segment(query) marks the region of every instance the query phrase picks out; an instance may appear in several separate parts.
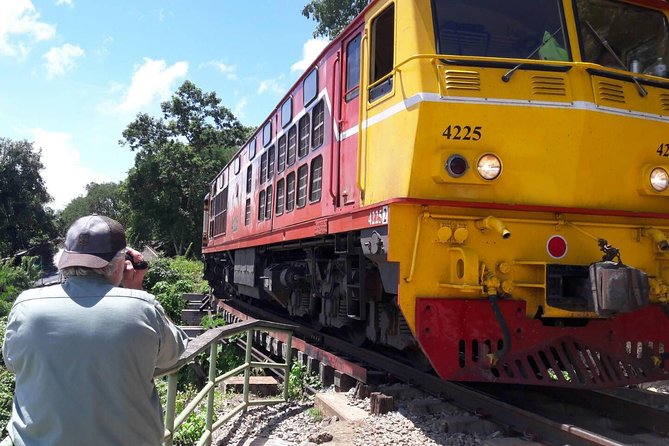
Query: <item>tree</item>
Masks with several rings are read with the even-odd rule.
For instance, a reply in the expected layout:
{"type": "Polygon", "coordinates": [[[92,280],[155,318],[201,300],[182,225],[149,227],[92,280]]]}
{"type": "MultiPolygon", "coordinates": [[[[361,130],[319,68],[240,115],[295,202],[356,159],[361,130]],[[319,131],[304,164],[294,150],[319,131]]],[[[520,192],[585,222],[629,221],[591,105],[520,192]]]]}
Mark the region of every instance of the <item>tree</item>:
{"type": "Polygon", "coordinates": [[[166,242],[167,253],[180,255],[192,244],[198,253],[201,241],[203,198],[207,192],[209,183],[253,130],[243,126],[226,107],[222,106],[215,93],[204,93],[191,82],[186,80],[169,101],[161,103],[162,119],[140,113],[124,131],[120,143],[136,152],[134,167],[129,172],[126,185],[126,193],[129,209],[129,237],[132,243],[139,245],[154,240],[166,242]]]}
{"type": "Polygon", "coordinates": [[[95,213],[100,215],[104,215],[114,219],[124,224],[125,220],[123,211],[124,205],[124,189],[121,183],[99,183],[91,182],[86,187],[86,195],[75,198],[58,214],[65,230],[76,220],[81,217],[95,213]]]}
{"type": "Polygon", "coordinates": [[[313,34],[314,37],[324,36],[332,40],[338,36],[343,30],[368,4],[368,0],[311,0],[303,9],[302,13],[305,17],[313,19],[318,23],[316,29],[313,34]]]}
{"type": "Polygon", "coordinates": [[[45,242],[57,236],[53,211],[45,206],[51,201],[40,172],[44,167],[41,161],[41,151],[34,150],[33,144],[27,141],[13,141],[0,137],[0,257],[11,255],[17,252],[45,242]]]}

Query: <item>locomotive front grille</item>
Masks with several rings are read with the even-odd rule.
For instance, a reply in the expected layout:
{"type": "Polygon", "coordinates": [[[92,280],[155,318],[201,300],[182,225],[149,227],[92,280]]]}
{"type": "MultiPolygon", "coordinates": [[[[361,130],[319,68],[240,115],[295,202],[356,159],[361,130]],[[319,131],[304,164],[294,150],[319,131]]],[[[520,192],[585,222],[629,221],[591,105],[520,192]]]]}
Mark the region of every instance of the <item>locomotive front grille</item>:
{"type": "Polygon", "coordinates": [[[480,74],[475,71],[453,70],[444,70],[444,82],[446,91],[458,90],[473,91],[480,91],[481,85],[480,74]]]}
{"type": "Polygon", "coordinates": [[[540,75],[542,76],[532,76],[532,94],[541,96],[545,95],[554,96],[566,96],[567,91],[564,77],[540,75]]]}
{"type": "Polygon", "coordinates": [[[626,103],[625,93],[622,84],[615,83],[608,81],[599,81],[597,85],[597,89],[598,97],[600,101],[609,102],[613,102],[617,103],[622,104],[626,103]]]}
{"type": "Polygon", "coordinates": [[[661,93],[660,96],[660,103],[661,109],[665,111],[669,111],[669,94],[665,93],[661,93]]]}

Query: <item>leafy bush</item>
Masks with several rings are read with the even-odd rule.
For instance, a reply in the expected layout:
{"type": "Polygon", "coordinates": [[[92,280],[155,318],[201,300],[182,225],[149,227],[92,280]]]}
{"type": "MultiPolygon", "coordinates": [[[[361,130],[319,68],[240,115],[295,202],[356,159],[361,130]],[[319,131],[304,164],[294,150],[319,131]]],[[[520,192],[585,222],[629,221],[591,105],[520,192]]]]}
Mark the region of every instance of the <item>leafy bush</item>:
{"type": "Polygon", "coordinates": [[[144,281],[144,287],[156,296],[170,318],[177,324],[181,323],[181,311],[186,307],[186,303],[182,297],[183,293],[206,293],[210,289],[207,283],[202,277],[203,266],[201,262],[189,260],[183,257],[171,258],[162,258],[152,262],[144,281]]]}
{"type": "MultiPolygon", "coordinates": [[[[196,444],[204,432],[206,425],[206,409],[202,409],[200,405],[200,408],[196,408],[184,421],[178,429],[173,438],[174,442],[177,446],[191,446],[196,444]]],[[[175,418],[186,407],[197,393],[197,389],[192,385],[187,385],[182,390],[177,392],[175,406],[175,418]]],[[[156,381],[156,386],[164,408],[165,407],[167,396],[167,379],[165,378],[156,381]]]]}
{"type": "Polygon", "coordinates": [[[213,315],[215,316],[206,315],[201,318],[200,326],[207,330],[227,325],[225,319],[219,316],[213,315]]]}
{"type": "Polygon", "coordinates": [[[294,399],[298,398],[302,399],[305,393],[304,391],[306,387],[321,387],[322,385],[317,375],[307,373],[307,366],[298,362],[293,362],[289,376],[288,389],[288,393],[290,398],[294,399]]]}
{"type": "Polygon", "coordinates": [[[209,291],[208,283],[202,278],[203,274],[203,266],[202,262],[198,261],[189,260],[184,257],[178,257],[174,258],[161,258],[151,262],[150,267],[144,279],[144,285],[146,289],[151,290],[156,283],[162,281],[170,283],[174,283],[178,280],[188,280],[192,282],[193,288],[188,292],[201,293],[205,293],[209,291]]]}
{"type": "Polygon", "coordinates": [[[40,278],[40,271],[37,257],[22,257],[20,266],[14,267],[10,261],[0,261],[0,316],[6,316],[11,308],[12,304],[18,295],[23,291],[31,287],[31,283],[40,278]]]}
{"type": "MultiPolygon", "coordinates": [[[[24,257],[18,267],[13,266],[10,261],[0,261],[0,339],[4,339],[7,322],[7,316],[15,299],[23,291],[30,288],[32,282],[38,279],[40,275],[39,265],[37,259],[33,257],[24,257]]],[[[15,387],[15,380],[14,375],[10,373],[5,369],[4,358],[0,361],[0,437],[4,436],[6,426],[9,420],[11,413],[13,396],[15,387]]]]}
{"type": "MultiPolygon", "coordinates": [[[[4,436],[7,423],[8,423],[11,413],[13,397],[15,386],[15,379],[13,374],[9,373],[5,367],[4,358],[2,358],[0,366],[0,437],[4,436]]],[[[7,320],[4,315],[0,320],[0,339],[4,339],[4,335],[6,330],[7,320]]]]}

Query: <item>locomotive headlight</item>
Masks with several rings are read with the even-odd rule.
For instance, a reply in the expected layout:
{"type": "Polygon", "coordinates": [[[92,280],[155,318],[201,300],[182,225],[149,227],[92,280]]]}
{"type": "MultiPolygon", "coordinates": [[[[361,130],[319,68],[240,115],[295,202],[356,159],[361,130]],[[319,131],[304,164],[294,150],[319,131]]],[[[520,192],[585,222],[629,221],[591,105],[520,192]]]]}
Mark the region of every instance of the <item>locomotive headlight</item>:
{"type": "Polygon", "coordinates": [[[477,170],[479,174],[483,179],[488,180],[494,180],[500,175],[501,171],[501,160],[496,156],[492,154],[486,154],[481,157],[478,162],[477,166],[477,170]]]}
{"type": "Polygon", "coordinates": [[[447,159],[445,167],[449,175],[455,178],[462,177],[468,170],[469,166],[466,160],[463,156],[455,154],[457,155],[452,155],[447,159]]]}
{"type": "Polygon", "coordinates": [[[665,169],[658,167],[652,170],[650,174],[650,183],[653,189],[657,192],[664,192],[669,186],[669,175],[665,169]]]}

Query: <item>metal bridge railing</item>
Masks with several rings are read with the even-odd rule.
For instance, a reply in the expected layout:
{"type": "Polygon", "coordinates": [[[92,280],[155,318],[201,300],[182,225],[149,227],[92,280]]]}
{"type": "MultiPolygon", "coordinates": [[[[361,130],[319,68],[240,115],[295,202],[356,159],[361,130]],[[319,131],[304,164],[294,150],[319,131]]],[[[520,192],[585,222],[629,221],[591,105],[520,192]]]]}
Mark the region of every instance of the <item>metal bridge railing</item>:
{"type": "Polygon", "coordinates": [[[250,319],[246,321],[208,330],[200,336],[190,340],[187,349],[176,364],[169,369],[157,371],[155,377],[168,376],[168,388],[167,401],[165,409],[165,434],[163,440],[164,446],[172,446],[174,435],[181,425],[207,396],[207,406],[205,431],[197,443],[198,446],[211,445],[212,433],[237,413],[246,409],[251,406],[275,404],[288,401],[288,386],[291,363],[291,346],[293,326],[266,321],[250,319]],[[179,414],[175,414],[177,383],[177,372],[209,348],[209,373],[207,383],[179,414]],[[283,393],[282,398],[255,400],[249,400],[249,390],[250,372],[253,367],[284,369],[283,393]],[[285,363],[257,362],[252,362],[252,341],[256,330],[266,332],[280,332],[287,333],[285,363]],[[217,384],[230,377],[237,375],[244,372],[243,401],[214,423],[214,392],[217,384]],[[245,361],[242,365],[219,376],[216,363],[218,343],[222,340],[245,332],[247,337],[245,361]]]}

